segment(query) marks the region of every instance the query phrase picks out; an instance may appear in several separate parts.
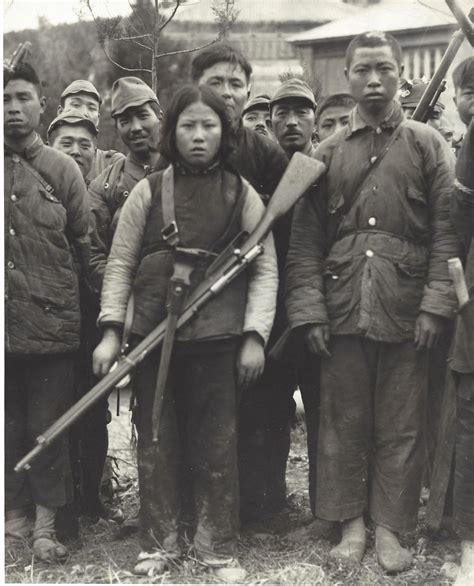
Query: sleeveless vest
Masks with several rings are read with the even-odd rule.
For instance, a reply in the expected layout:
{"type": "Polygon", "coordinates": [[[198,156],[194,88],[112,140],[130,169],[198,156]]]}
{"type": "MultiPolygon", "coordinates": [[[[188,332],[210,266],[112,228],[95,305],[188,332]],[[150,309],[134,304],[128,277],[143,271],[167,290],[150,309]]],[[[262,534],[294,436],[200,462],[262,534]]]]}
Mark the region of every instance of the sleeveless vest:
{"type": "MultiPolygon", "coordinates": [[[[191,279],[190,291],[205,278],[207,270],[215,259],[241,232],[241,215],[246,193],[246,189],[239,176],[221,168],[217,168],[206,175],[184,175],[175,169],[174,192],[175,216],[179,232],[180,248],[199,248],[210,252],[207,258],[197,260],[191,279]]],[[[173,248],[168,245],[161,234],[164,224],[161,193],[163,171],[148,176],[152,197],[142,242],[142,257],[134,282],[134,316],[132,333],[145,337],[158,323],[166,318],[166,303],[169,281],[173,271],[173,248]]],[[[240,275],[202,309],[176,336],[179,341],[213,339],[241,335],[245,313],[247,290],[247,276],[245,272],[240,275]]]]}

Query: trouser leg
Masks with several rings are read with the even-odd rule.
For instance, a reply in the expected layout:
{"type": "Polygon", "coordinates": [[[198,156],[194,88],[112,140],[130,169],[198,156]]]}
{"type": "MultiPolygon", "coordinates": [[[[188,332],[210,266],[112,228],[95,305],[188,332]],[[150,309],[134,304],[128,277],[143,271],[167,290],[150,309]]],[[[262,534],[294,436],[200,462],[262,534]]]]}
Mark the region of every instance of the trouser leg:
{"type": "Polygon", "coordinates": [[[22,509],[31,504],[31,496],[26,470],[16,474],[13,469],[17,462],[27,453],[29,446],[26,433],[27,423],[27,395],[22,384],[23,360],[5,356],[5,380],[4,393],[5,425],[5,507],[7,511],[15,509],[22,509]]]}
{"type": "MultiPolygon", "coordinates": [[[[24,406],[22,431],[16,435],[13,447],[13,453],[18,453],[20,442],[22,451],[31,449],[36,438],[48,428],[65,412],[72,403],[74,375],[73,371],[74,363],[73,357],[69,355],[46,355],[42,356],[30,356],[10,362],[8,368],[16,368],[16,387],[18,392],[23,395],[24,406]]],[[[66,488],[70,478],[70,470],[67,434],[63,434],[40,454],[26,474],[27,480],[33,503],[51,509],[55,509],[65,504],[67,499],[66,488]]],[[[14,420],[21,415],[17,404],[15,408],[16,415],[7,415],[7,422],[14,420]]],[[[17,499],[19,485],[15,486],[13,500],[17,499]]],[[[15,474],[11,467],[13,462],[9,461],[8,474],[15,474]]],[[[9,400],[5,407],[12,413],[9,400]]],[[[22,480],[18,482],[24,483],[25,475],[19,475],[22,480]]]]}
{"type": "Polygon", "coordinates": [[[396,532],[412,531],[416,526],[424,458],[424,434],[426,399],[428,357],[425,351],[416,351],[413,341],[396,344],[378,344],[377,374],[374,397],[374,452],[369,509],[371,516],[376,523],[396,532]]]}
{"type": "Polygon", "coordinates": [[[237,341],[225,341],[218,343],[209,342],[193,345],[192,354],[181,360],[186,362],[186,371],[181,378],[178,394],[187,408],[186,421],[186,448],[192,478],[197,525],[194,541],[198,555],[204,560],[225,560],[234,557],[239,523],[238,518],[239,503],[237,461],[237,425],[238,397],[236,380],[237,341]]]}
{"type": "Polygon", "coordinates": [[[372,402],[371,391],[374,381],[373,373],[376,365],[376,356],[375,343],[356,336],[332,336],[330,349],[331,357],[321,358],[321,412],[318,445],[316,515],[324,519],[335,521],[353,518],[362,515],[367,504],[369,469],[369,450],[372,425],[372,402]]]}
{"type": "Polygon", "coordinates": [[[181,448],[178,431],[172,368],[169,377],[169,383],[164,399],[160,423],[159,440],[157,444],[152,442],[152,415],[160,353],[155,351],[139,366],[135,374],[134,385],[136,392],[136,408],[134,416],[138,434],[137,452],[140,504],[140,542],[143,549],[147,551],[159,549],[176,556],[179,552],[178,539],[179,497],[179,473],[181,458],[181,448]]]}
{"type": "Polygon", "coordinates": [[[454,515],[457,531],[461,539],[467,541],[474,541],[474,374],[460,374],[459,379],[457,398],[456,429],[456,453],[454,495],[454,515]]]}
{"type": "Polygon", "coordinates": [[[317,450],[319,429],[320,407],[320,366],[319,357],[315,356],[308,357],[308,361],[298,371],[298,381],[304,407],[307,438],[308,462],[309,495],[311,510],[314,517],[316,514],[316,488],[317,466],[317,450]]]}

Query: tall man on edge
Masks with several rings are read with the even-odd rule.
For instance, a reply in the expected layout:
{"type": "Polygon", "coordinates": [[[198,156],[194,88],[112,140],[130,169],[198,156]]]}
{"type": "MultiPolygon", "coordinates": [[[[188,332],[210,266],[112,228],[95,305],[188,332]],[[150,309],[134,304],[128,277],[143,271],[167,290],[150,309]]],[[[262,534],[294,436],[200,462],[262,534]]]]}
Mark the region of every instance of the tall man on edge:
{"type": "Polygon", "coordinates": [[[319,434],[316,515],[331,521],[342,521],[342,542],[330,552],[332,557],[360,562],[367,546],[363,514],[367,508],[375,524],[377,560],[387,572],[402,571],[413,563],[410,553],[400,545],[398,534],[416,528],[423,459],[423,432],[427,379],[427,350],[437,343],[455,306],[446,260],[457,254],[457,242],[448,214],[453,177],[442,139],[430,126],[404,119],[400,105],[394,101],[402,71],[401,48],[392,35],[375,31],[356,36],[346,51],[346,76],[358,107],[352,111],[349,126],[326,140],[318,147],[316,156],[325,162],[328,170],[316,196],[306,196],[295,209],[287,267],[287,307],[291,327],[300,329],[310,349],[321,356],[321,417],[319,434]]]}
{"type": "MultiPolygon", "coordinates": [[[[215,44],[201,51],[192,61],[191,76],[194,83],[210,85],[225,100],[237,138],[237,150],[228,160],[256,190],[265,202],[269,200],[286,168],[288,160],[278,145],[242,124],[242,114],[250,92],[252,67],[240,51],[226,44],[215,44]]],[[[239,466],[241,505],[241,520],[245,522],[259,518],[264,514],[280,508],[286,504],[285,486],[275,484],[274,479],[266,479],[268,445],[274,438],[266,437],[266,430],[272,422],[268,422],[271,400],[261,386],[262,380],[270,379],[265,387],[282,383],[281,376],[290,376],[285,373],[275,373],[266,366],[262,379],[251,388],[244,390],[242,397],[239,428],[239,466]]],[[[283,270],[288,245],[290,221],[289,216],[280,220],[273,232],[275,240],[280,277],[283,270]]],[[[275,321],[268,347],[280,336],[286,325],[281,288],[275,321]]],[[[281,441],[286,442],[286,430],[282,430],[281,441]]]]}
{"type": "Polygon", "coordinates": [[[15,473],[13,467],[27,450],[32,447],[36,438],[66,411],[73,399],[74,371],[74,354],[79,346],[80,315],[77,276],[70,247],[75,248],[78,264],[86,271],[89,258],[87,190],[77,166],[70,158],[44,145],[36,132],[45,104],[37,74],[29,64],[21,63],[12,71],[4,70],[4,131],[5,145],[4,162],[5,236],[5,291],[6,295],[5,318],[5,485],[6,516],[5,531],[8,536],[27,538],[29,534],[27,511],[31,504],[35,505],[36,517],[33,533],[33,552],[38,559],[50,562],[67,557],[67,549],[56,540],[54,521],[57,508],[65,504],[67,485],[70,475],[67,440],[64,436],[48,447],[27,472],[15,473]]]}

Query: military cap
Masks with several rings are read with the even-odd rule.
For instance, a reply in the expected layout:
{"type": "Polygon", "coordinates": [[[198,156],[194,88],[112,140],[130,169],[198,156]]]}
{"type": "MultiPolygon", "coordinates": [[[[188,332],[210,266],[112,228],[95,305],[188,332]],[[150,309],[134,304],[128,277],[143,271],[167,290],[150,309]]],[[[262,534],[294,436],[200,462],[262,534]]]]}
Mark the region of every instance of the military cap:
{"type": "Polygon", "coordinates": [[[260,110],[269,111],[270,100],[270,96],[266,94],[260,94],[248,100],[243,109],[243,114],[253,110],[260,110]]]}
{"type": "Polygon", "coordinates": [[[61,102],[68,96],[80,93],[85,93],[93,95],[98,101],[101,105],[102,100],[100,95],[98,91],[92,83],[86,80],[75,80],[65,88],[60,97],[61,102]]]}
{"type": "Polygon", "coordinates": [[[112,87],[111,108],[111,116],[115,117],[123,113],[126,109],[132,107],[137,107],[149,102],[153,102],[160,106],[159,100],[151,88],[147,84],[137,77],[130,76],[121,78],[115,81],[112,87]]]}
{"type": "Polygon", "coordinates": [[[293,78],[282,83],[273,96],[270,101],[270,106],[272,106],[276,103],[282,100],[294,98],[299,98],[304,99],[309,102],[314,110],[317,105],[313,92],[307,83],[297,78],[293,78]]]}
{"type": "Polygon", "coordinates": [[[466,87],[474,84],[474,56],[470,56],[461,62],[454,70],[452,76],[454,85],[456,89],[466,87]]]}
{"type": "MultiPolygon", "coordinates": [[[[400,103],[403,107],[412,108],[416,108],[422,97],[428,85],[426,82],[415,80],[411,82],[405,79],[400,88],[400,103]]],[[[438,113],[442,112],[445,108],[444,104],[438,99],[434,107],[433,111],[438,113]]]]}
{"type": "Polygon", "coordinates": [[[98,133],[98,129],[90,118],[76,111],[69,110],[65,112],[64,111],[55,118],[48,127],[47,134],[48,139],[53,131],[58,128],[64,125],[80,125],[85,126],[96,137],[98,133]]]}

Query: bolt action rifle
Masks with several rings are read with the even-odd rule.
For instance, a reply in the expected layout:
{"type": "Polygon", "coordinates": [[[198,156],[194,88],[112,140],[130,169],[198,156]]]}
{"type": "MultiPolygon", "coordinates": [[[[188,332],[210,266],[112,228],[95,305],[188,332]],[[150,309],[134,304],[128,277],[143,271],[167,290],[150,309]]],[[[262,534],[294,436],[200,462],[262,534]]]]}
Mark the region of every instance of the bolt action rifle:
{"type": "MultiPolygon", "coordinates": [[[[191,292],[177,321],[178,330],[188,323],[206,303],[216,296],[238,275],[247,268],[252,261],[263,252],[263,242],[277,220],[288,212],[307,189],[319,179],[325,171],[324,163],[295,152],[262,217],[256,228],[240,246],[220,262],[215,261],[209,275],[191,292]]],[[[96,385],[41,435],[36,438],[36,445],[14,468],[18,472],[30,467],[31,462],[60,435],[68,429],[97,401],[111,392],[117,384],[141,362],[163,341],[167,320],[164,320],[133,349],[119,360],[116,367],[112,370],[96,385]]]]}
{"type": "Polygon", "coordinates": [[[460,25],[460,29],[453,34],[447,49],[443,56],[439,66],[429,83],[424,93],[413,114],[412,119],[423,122],[427,122],[434,108],[439,97],[446,87],[445,76],[465,38],[466,38],[474,48],[474,30],[473,23],[474,8],[468,17],[459,5],[457,0],[445,0],[448,6],[460,25]]]}
{"type": "Polygon", "coordinates": [[[18,64],[25,60],[31,51],[32,47],[31,42],[27,41],[23,43],[20,43],[12,55],[9,59],[5,59],[3,64],[4,68],[10,71],[14,70],[18,64]]]}

